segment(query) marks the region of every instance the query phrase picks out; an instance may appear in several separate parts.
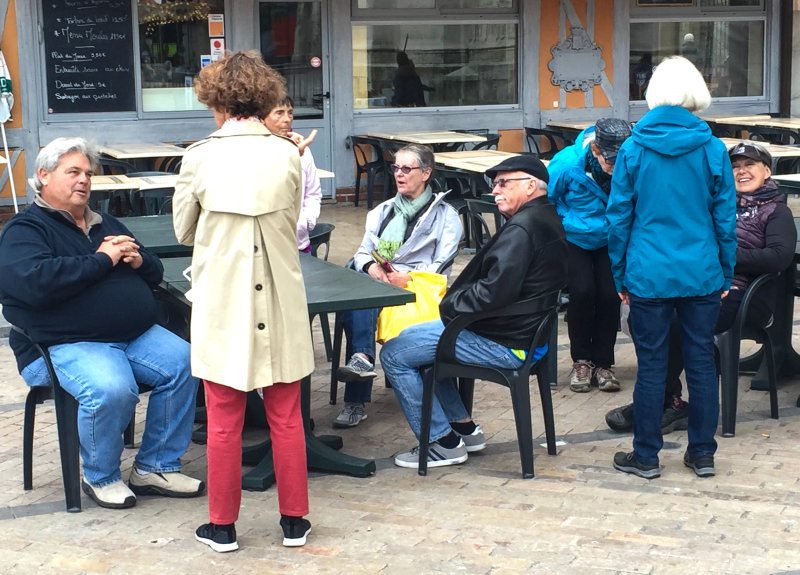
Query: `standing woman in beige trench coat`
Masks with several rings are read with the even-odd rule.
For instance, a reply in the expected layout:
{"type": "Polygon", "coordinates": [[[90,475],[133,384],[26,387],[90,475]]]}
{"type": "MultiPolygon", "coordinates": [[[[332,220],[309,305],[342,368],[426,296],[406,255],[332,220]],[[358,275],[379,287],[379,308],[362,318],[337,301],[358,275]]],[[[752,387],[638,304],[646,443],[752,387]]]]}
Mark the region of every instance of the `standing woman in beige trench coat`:
{"type": "Polygon", "coordinates": [[[204,380],[208,423],[207,457],[208,461],[209,522],[197,528],[196,538],[218,552],[237,550],[235,526],[241,500],[241,437],[247,392],[261,387],[272,443],[282,530],[286,547],[303,545],[312,525],[302,517],[308,513],[307,476],[304,433],[300,407],[300,379],[313,372],[313,355],[304,287],[294,235],[302,201],[300,154],[297,146],[288,139],[270,133],[260,121],[285,95],[284,79],[264,63],[258,51],[237,52],[202,69],[194,83],[199,100],[213,110],[218,130],[186,150],[173,199],[173,217],[176,236],[181,243],[194,246],[192,265],[192,374],[204,380]]]}

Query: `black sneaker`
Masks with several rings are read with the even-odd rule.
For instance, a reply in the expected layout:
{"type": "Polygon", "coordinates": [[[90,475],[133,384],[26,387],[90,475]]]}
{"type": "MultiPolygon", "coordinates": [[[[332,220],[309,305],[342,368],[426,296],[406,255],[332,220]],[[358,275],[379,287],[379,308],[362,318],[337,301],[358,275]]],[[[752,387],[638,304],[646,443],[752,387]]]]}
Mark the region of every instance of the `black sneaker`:
{"type": "Polygon", "coordinates": [[[302,517],[293,517],[282,515],[280,523],[284,535],[283,546],[291,547],[302,546],[306,543],[306,539],[311,530],[311,522],[302,517]]]}
{"type": "Polygon", "coordinates": [[[630,432],[633,428],[633,405],[632,403],[610,410],[605,416],[605,420],[608,426],[613,430],[619,432],[630,432]]]}
{"type": "Polygon", "coordinates": [[[687,451],[684,456],[684,464],[688,467],[694,470],[695,474],[699,477],[710,477],[715,475],[714,464],[714,459],[713,455],[700,455],[692,457],[687,451]]]}
{"type": "Polygon", "coordinates": [[[657,464],[645,464],[639,461],[633,452],[626,453],[624,452],[617,452],[614,456],[613,465],[617,470],[633,474],[646,479],[653,479],[660,476],[660,466],[657,464]]]}
{"type": "Polygon", "coordinates": [[[219,525],[212,523],[206,523],[197,528],[195,535],[196,539],[201,542],[208,545],[215,551],[220,553],[234,551],[238,549],[235,527],[235,524],[225,525],[219,525]]]}
{"type": "Polygon", "coordinates": [[[670,405],[666,407],[662,415],[661,425],[663,434],[669,433],[676,430],[686,430],[688,427],[688,412],[689,406],[688,402],[683,401],[680,397],[676,396],[670,405]]]}
{"type": "MultiPolygon", "coordinates": [[[[672,403],[663,410],[661,424],[662,434],[666,434],[676,430],[686,430],[688,426],[688,410],[689,404],[679,397],[675,397],[672,403]]],[[[633,430],[633,404],[628,404],[609,411],[605,416],[605,420],[610,429],[619,432],[628,432],[633,430]]]]}

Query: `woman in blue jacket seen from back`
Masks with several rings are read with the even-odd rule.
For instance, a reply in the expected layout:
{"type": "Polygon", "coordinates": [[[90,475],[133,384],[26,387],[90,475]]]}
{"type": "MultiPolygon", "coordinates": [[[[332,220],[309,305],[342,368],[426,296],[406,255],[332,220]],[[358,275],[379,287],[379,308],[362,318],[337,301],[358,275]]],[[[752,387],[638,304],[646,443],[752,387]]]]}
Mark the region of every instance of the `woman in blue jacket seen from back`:
{"type": "Polygon", "coordinates": [[[660,476],[659,452],[663,444],[661,427],[671,320],[677,313],[689,396],[688,443],[683,462],[702,478],[714,474],[715,435],[719,414],[719,394],[715,367],[713,336],[722,297],[726,296],[731,286],[736,255],[736,194],[728,151],[704,121],[692,114],[706,109],[712,100],[700,72],[684,57],[665,58],[653,73],[646,96],[650,110],[633,128],[631,138],[622,145],[617,159],[607,213],[609,224],[609,250],[616,287],[623,301],[630,303],[630,325],[639,364],[633,395],[634,430],[633,451],[615,453],[613,464],[618,470],[649,479],[660,476]]]}

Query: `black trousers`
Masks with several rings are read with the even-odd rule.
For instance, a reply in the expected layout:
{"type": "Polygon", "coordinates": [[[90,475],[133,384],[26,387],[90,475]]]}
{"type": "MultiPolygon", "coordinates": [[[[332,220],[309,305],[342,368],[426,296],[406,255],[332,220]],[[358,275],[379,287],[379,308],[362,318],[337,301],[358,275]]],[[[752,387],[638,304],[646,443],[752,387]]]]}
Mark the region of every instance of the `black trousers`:
{"type": "Polygon", "coordinates": [[[568,319],[568,333],[570,341],[571,355],[573,361],[588,360],[594,363],[596,367],[609,368],[614,365],[614,348],[619,322],[620,300],[615,287],[607,247],[594,250],[587,250],[568,242],[568,286],[569,296],[568,319]]]}
{"type": "MultiPolygon", "coordinates": [[[[673,396],[681,396],[682,386],[680,378],[684,365],[681,349],[680,330],[677,320],[673,320],[670,331],[670,343],[666,381],[665,406],[671,404],[673,396]]],[[[720,310],[717,322],[715,326],[715,335],[728,330],[732,326],[745,292],[741,290],[731,290],[727,297],[721,300],[720,310]]],[[[748,324],[755,326],[762,326],[767,325],[773,315],[767,298],[756,298],[751,302],[746,320],[748,324]]]]}

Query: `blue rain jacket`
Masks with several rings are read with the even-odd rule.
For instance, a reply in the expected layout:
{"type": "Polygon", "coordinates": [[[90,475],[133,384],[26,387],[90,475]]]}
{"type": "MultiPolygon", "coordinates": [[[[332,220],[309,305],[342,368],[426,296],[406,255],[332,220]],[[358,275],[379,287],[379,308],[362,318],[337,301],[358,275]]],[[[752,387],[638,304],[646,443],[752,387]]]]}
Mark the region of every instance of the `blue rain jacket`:
{"type": "Polygon", "coordinates": [[[707,124],[682,107],[660,106],[650,111],[634,126],[631,137],[621,147],[616,161],[607,213],[609,228],[609,254],[617,290],[629,292],[643,298],[665,298],[701,296],[730,288],[735,262],[736,240],[736,194],[731,165],[725,145],[712,134],[707,124]]]}
{"type": "Polygon", "coordinates": [[[548,165],[550,180],[548,186],[548,197],[555,206],[560,217],[569,242],[587,250],[596,250],[608,245],[608,227],[605,216],[608,196],[585,170],[586,155],[591,153],[589,143],[593,141],[595,128],[591,126],[579,134],[574,144],[565,148],[556,154],[548,165]]]}

